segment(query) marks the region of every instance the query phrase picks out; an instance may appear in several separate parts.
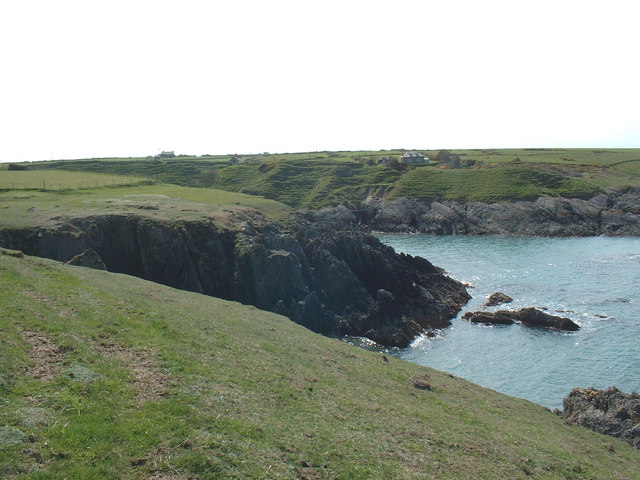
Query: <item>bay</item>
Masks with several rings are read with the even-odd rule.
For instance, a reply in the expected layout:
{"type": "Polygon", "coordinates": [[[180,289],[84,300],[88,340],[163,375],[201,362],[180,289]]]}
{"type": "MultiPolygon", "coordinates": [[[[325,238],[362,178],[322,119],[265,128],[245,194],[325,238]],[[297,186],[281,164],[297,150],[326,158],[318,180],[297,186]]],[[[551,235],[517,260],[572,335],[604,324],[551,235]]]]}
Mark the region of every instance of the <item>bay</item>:
{"type": "Polygon", "coordinates": [[[438,236],[419,234],[378,234],[380,240],[400,252],[420,256],[445,269],[449,276],[469,284],[472,299],[448,328],[438,331],[435,337],[420,336],[408,348],[390,352],[409,361],[446,371],[484,386],[552,408],[562,408],[562,399],[575,387],[605,388],[614,385],[627,393],[640,390],[640,239],[610,237],[558,238],[492,236],[438,236]],[[484,326],[471,324],[461,318],[465,311],[515,309],[530,306],[547,309],[549,313],[568,317],[582,326],[578,332],[567,333],[519,326],[484,326]],[[484,309],[486,298],[495,291],[502,291],[515,299],[511,304],[484,309]]]}

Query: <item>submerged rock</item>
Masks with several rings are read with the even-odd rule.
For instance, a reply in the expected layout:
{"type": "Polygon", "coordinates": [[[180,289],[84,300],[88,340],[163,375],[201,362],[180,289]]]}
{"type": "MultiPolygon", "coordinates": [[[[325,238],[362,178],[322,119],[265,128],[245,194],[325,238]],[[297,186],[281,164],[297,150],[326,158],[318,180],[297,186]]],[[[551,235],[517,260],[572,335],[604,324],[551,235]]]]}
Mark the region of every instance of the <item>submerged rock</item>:
{"type": "Polygon", "coordinates": [[[619,438],[631,444],[636,448],[640,448],[640,395],[636,393],[626,394],[613,387],[603,390],[576,388],[563,400],[563,417],[567,422],[585,427],[597,432],[619,438]]]}
{"type": "Polygon", "coordinates": [[[502,310],[495,312],[468,312],[463,315],[463,318],[473,323],[508,325],[518,322],[525,326],[547,328],[566,331],[575,331],[579,329],[579,325],[575,323],[568,318],[564,317],[555,316],[536,309],[532,307],[528,307],[515,311],[510,311],[502,310]]]}

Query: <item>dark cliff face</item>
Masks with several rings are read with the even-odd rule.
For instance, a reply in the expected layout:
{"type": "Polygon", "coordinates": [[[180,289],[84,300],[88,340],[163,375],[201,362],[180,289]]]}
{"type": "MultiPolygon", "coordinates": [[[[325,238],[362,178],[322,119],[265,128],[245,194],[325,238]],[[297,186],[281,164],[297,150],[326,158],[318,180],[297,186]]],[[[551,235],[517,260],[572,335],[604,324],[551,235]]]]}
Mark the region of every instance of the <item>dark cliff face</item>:
{"type": "Polygon", "coordinates": [[[221,229],[208,220],[165,222],[129,215],[113,215],[73,219],[53,229],[0,230],[0,246],[21,250],[29,254],[78,263],[78,256],[89,251],[93,264],[103,265],[110,271],[133,275],[175,287],[254,305],[259,308],[283,314],[317,332],[330,335],[364,335],[383,345],[405,346],[424,329],[445,327],[470,298],[462,284],[445,276],[426,260],[397,253],[374,238],[356,230],[340,231],[331,225],[300,218],[284,228],[261,220],[247,221],[240,231],[221,229]]]}
{"type": "Polygon", "coordinates": [[[470,234],[474,235],[493,234],[509,234],[551,236],[635,235],[640,235],[640,188],[612,189],[586,200],[549,197],[541,197],[534,201],[499,202],[494,203],[448,201],[422,202],[418,200],[402,198],[390,201],[371,200],[365,205],[366,221],[372,229],[389,232],[402,232],[409,231],[439,234],[470,234]]]}

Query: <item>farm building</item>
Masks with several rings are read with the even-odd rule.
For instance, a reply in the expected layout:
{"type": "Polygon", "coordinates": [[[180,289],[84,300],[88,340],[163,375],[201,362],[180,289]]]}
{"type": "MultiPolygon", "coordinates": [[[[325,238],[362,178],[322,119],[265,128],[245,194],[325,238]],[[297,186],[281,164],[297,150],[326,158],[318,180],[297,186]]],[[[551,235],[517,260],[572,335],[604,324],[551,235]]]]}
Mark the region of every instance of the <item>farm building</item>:
{"type": "Polygon", "coordinates": [[[417,151],[413,150],[405,153],[401,158],[401,162],[407,165],[425,165],[429,163],[429,158],[423,155],[417,151]]]}

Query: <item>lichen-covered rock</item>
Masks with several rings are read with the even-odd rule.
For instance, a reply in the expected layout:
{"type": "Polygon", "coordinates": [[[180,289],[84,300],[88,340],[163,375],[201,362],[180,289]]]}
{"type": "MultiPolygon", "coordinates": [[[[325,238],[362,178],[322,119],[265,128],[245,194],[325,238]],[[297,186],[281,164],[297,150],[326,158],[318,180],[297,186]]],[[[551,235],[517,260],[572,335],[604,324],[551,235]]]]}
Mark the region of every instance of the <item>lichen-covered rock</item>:
{"type": "Polygon", "coordinates": [[[106,267],[99,255],[95,250],[91,249],[87,249],[82,253],[75,256],[70,260],[66,263],[75,266],[81,266],[101,270],[106,270],[106,267]]]}
{"type": "Polygon", "coordinates": [[[616,437],[628,442],[636,448],[640,448],[640,395],[636,393],[626,394],[613,387],[604,390],[576,388],[563,400],[563,417],[567,422],[583,426],[597,432],[616,437]]]}

